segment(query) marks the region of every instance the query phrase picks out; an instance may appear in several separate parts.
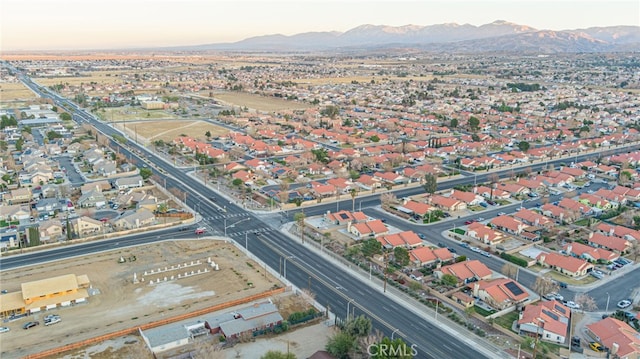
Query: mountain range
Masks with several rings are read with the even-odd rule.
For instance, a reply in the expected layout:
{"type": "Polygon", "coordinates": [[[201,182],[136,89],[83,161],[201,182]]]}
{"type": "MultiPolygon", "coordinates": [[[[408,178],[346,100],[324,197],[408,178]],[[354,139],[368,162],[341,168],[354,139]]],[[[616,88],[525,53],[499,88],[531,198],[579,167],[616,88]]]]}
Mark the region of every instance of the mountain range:
{"type": "Polygon", "coordinates": [[[289,52],[376,50],[399,48],[429,51],[463,53],[486,52],[507,52],[549,54],[558,53],[611,52],[633,52],[640,51],[640,26],[624,26],[594,27],[583,29],[554,31],[550,30],[540,30],[524,25],[499,20],[491,23],[479,26],[451,23],[424,26],[414,25],[396,26],[374,25],[362,25],[344,32],[331,31],[327,32],[308,32],[287,36],[279,34],[253,37],[232,43],[222,43],[180,47],[171,49],[187,51],[204,51],[211,50],[289,52]]]}

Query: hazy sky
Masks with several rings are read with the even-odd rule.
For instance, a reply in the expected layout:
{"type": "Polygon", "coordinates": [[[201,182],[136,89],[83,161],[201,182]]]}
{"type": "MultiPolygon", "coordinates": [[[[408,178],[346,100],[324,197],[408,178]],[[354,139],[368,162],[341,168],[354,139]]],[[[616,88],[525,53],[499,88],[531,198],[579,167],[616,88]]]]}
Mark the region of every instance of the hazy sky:
{"type": "Polygon", "coordinates": [[[363,24],[400,26],[409,24],[428,25],[453,22],[463,24],[482,25],[499,19],[543,29],[558,30],[617,25],[640,25],[640,0],[609,1],[559,0],[554,1],[514,0],[485,1],[481,0],[415,0],[411,1],[325,0],[298,0],[280,1],[256,0],[0,0],[0,51],[30,50],[102,49],[202,44],[239,41],[247,37],[277,33],[287,35],[310,31],[345,31],[363,24]]]}

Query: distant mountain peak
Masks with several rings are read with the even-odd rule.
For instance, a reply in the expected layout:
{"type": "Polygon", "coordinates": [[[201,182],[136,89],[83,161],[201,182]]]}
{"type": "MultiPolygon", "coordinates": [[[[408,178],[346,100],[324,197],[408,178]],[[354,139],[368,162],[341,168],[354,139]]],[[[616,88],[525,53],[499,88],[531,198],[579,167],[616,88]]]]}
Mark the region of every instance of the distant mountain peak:
{"type": "Polygon", "coordinates": [[[279,34],[253,37],[235,43],[204,45],[192,47],[197,50],[284,51],[320,51],[345,49],[351,51],[358,49],[411,48],[423,51],[478,52],[536,52],[540,53],[581,52],[634,51],[640,48],[640,26],[593,27],[586,29],[557,31],[549,30],[538,30],[529,26],[498,19],[488,24],[477,26],[468,24],[448,23],[430,25],[426,26],[410,24],[399,26],[364,24],[343,32],[332,31],[303,33],[287,36],[279,34]]]}

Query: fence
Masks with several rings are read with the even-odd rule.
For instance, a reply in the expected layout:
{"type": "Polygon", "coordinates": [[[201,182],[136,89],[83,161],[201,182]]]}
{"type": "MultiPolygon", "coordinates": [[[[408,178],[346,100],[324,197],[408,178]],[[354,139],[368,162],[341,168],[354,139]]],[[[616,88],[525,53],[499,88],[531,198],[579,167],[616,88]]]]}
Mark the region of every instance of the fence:
{"type": "Polygon", "coordinates": [[[219,304],[192,312],[153,322],[143,324],[139,326],[128,328],[66,345],[61,347],[54,348],[37,353],[28,355],[23,358],[28,359],[38,359],[60,354],[64,352],[80,348],[89,345],[102,342],[117,337],[131,334],[141,330],[145,330],[210,313],[238,305],[247,303],[285,292],[285,288],[279,288],[242,298],[219,304]]]}

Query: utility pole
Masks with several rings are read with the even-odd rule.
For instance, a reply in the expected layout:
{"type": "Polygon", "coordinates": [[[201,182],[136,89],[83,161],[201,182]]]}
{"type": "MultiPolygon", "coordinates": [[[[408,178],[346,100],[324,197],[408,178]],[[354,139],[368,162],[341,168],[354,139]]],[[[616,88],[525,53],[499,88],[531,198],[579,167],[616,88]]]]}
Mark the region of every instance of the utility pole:
{"type": "Polygon", "coordinates": [[[386,293],[387,281],[388,264],[388,260],[387,253],[386,251],[383,256],[385,265],[383,279],[384,279],[383,284],[383,292],[386,293]]]}

